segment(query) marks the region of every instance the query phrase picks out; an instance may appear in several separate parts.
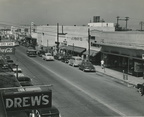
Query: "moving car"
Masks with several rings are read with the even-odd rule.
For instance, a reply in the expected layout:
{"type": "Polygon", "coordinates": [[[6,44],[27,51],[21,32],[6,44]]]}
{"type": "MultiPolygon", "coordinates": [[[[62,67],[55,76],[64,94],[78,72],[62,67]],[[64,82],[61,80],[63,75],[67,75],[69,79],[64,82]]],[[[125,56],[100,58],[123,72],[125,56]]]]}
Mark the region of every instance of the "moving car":
{"type": "Polygon", "coordinates": [[[87,61],[81,61],[83,62],[79,65],[79,69],[85,72],[85,71],[94,72],[96,71],[95,68],[91,62],[87,61]]]}
{"type": "Polygon", "coordinates": [[[36,57],[37,55],[37,51],[34,49],[27,49],[26,53],[28,57],[29,56],[32,57],[36,57]]]}
{"type": "Polygon", "coordinates": [[[53,61],[54,59],[54,58],[51,53],[44,53],[46,54],[42,55],[42,59],[47,61],[51,61],[49,60],[53,61]]]}
{"type": "Polygon", "coordinates": [[[75,67],[75,66],[79,66],[81,64],[82,60],[82,58],[78,56],[72,56],[69,61],[69,65],[71,65],[75,67]]]}
{"type": "Polygon", "coordinates": [[[22,86],[33,86],[32,79],[26,76],[21,76],[17,78],[17,79],[21,85],[22,86]]]}

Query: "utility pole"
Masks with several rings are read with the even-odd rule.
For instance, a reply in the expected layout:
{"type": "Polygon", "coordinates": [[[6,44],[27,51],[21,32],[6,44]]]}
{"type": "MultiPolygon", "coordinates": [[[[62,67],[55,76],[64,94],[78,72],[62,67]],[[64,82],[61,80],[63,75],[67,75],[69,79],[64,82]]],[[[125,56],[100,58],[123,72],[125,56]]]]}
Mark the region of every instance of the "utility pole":
{"type": "Polygon", "coordinates": [[[129,19],[129,17],[125,17],[126,19],[125,18],[126,24],[126,31],[127,29],[127,22],[129,19]]]}
{"type": "Polygon", "coordinates": [[[74,56],[74,42],[73,45],[73,51],[72,55],[74,56]]]}
{"type": "Polygon", "coordinates": [[[57,23],[57,43],[56,41],[57,47],[57,54],[59,51],[59,23],[57,23]]]}
{"type": "Polygon", "coordinates": [[[90,29],[88,27],[88,59],[90,62],[90,40],[91,36],[90,33],[90,29]]]}

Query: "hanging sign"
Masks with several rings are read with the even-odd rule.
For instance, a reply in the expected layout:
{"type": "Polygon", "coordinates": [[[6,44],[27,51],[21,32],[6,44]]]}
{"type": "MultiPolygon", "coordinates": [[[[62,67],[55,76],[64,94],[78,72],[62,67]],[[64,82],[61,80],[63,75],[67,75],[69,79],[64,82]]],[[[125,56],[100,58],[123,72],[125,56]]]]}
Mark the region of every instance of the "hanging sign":
{"type": "Polygon", "coordinates": [[[11,93],[3,94],[3,98],[6,111],[13,111],[20,110],[29,109],[33,109],[46,108],[51,107],[52,103],[52,92],[50,91],[43,91],[41,92],[21,92],[11,93]]]}
{"type": "Polygon", "coordinates": [[[0,46],[0,54],[15,54],[15,50],[14,46],[0,46]]]}

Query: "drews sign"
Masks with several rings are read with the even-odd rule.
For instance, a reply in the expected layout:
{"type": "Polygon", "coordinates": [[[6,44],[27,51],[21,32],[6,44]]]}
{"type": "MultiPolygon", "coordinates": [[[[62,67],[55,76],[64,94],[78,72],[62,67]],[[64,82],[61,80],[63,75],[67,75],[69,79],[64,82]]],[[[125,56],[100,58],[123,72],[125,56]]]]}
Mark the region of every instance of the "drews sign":
{"type": "Polygon", "coordinates": [[[14,54],[15,53],[15,49],[14,46],[0,46],[0,54],[14,54]]]}
{"type": "Polygon", "coordinates": [[[50,91],[47,91],[43,92],[28,92],[12,93],[3,94],[3,98],[6,111],[15,111],[17,110],[32,109],[45,108],[53,106],[52,105],[52,92],[50,91]]]}

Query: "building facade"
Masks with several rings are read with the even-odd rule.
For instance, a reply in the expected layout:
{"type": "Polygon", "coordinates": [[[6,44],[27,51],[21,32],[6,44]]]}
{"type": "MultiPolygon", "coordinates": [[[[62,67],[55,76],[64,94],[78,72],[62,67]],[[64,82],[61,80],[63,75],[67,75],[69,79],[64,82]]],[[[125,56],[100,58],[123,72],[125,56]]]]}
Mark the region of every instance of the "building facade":
{"type": "Polygon", "coordinates": [[[123,72],[136,76],[143,76],[144,66],[144,57],[143,59],[144,53],[144,33],[142,32],[135,31],[121,32],[112,32],[94,31],[94,29],[91,33],[95,38],[95,42],[92,43],[92,45],[97,47],[101,47],[101,60],[102,58],[105,62],[105,67],[109,67],[109,68],[117,70],[121,72],[123,72]]]}

